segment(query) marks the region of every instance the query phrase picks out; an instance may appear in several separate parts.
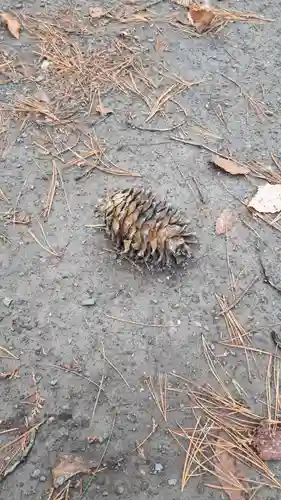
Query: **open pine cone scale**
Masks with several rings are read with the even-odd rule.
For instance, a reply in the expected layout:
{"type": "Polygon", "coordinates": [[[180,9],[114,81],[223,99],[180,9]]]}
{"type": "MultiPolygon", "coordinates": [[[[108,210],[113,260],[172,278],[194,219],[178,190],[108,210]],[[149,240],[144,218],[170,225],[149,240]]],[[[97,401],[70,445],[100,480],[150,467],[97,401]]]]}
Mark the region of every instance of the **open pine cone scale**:
{"type": "Polygon", "coordinates": [[[131,258],[160,263],[167,265],[170,263],[171,258],[177,262],[179,257],[190,257],[191,254],[189,244],[195,243],[194,238],[195,234],[187,231],[187,226],[190,221],[183,221],[178,212],[163,201],[157,201],[154,195],[150,191],[141,189],[132,188],[117,192],[104,200],[100,210],[104,215],[106,231],[118,249],[122,254],[126,254],[131,258]]]}

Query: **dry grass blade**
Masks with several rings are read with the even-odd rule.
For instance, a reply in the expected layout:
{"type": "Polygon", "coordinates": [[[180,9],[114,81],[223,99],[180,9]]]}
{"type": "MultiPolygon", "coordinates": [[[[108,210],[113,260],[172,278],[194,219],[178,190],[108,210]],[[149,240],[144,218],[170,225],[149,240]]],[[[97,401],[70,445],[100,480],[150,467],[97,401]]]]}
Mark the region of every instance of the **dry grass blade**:
{"type": "Polygon", "coordinates": [[[100,352],[103,358],[118,374],[124,382],[127,387],[128,387],[131,392],[132,390],[130,386],[123,375],[121,373],[115,366],[108,358],[105,354],[104,346],[102,343],[102,350],[101,348],[100,352]]]}
{"type": "Polygon", "coordinates": [[[24,97],[19,99],[14,103],[13,110],[16,114],[23,115],[27,119],[37,120],[42,115],[47,123],[57,124],[63,124],[64,120],[59,119],[51,110],[49,105],[33,97],[24,97]]]}
{"type": "Polygon", "coordinates": [[[179,94],[193,86],[201,83],[201,81],[191,82],[177,81],[174,83],[160,95],[152,107],[150,112],[148,116],[144,122],[149,122],[157,113],[161,111],[161,109],[168,101],[173,99],[179,94]]]}
{"type": "MultiPolygon", "coordinates": [[[[238,303],[236,299],[232,305],[228,305],[226,300],[223,296],[221,297],[216,294],[216,298],[221,308],[221,314],[223,315],[227,328],[229,335],[229,339],[226,340],[232,342],[238,346],[243,346],[247,363],[248,375],[250,381],[251,379],[251,373],[250,368],[248,351],[246,348],[247,346],[251,346],[251,336],[238,321],[231,310],[232,306],[238,303]]],[[[254,361],[255,363],[255,358],[253,357],[253,353],[251,353],[254,361]]],[[[242,298],[242,294],[238,299],[242,298]]]]}
{"type": "Polygon", "coordinates": [[[52,176],[51,180],[45,209],[44,208],[43,215],[44,219],[47,220],[50,214],[54,198],[55,193],[57,186],[57,170],[54,160],[53,163],[53,167],[52,176]]]}
{"type": "Polygon", "coordinates": [[[5,358],[12,359],[10,358],[18,360],[20,359],[17,357],[10,351],[4,347],[2,346],[0,346],[0,358],[5,358]],[[5,354],[6,355],[2,355],[1,351],[5,354]]]}
{"type": "Polygon", "coordinates": [[[254,160],[248,164],[247,165],[252,175],[258,178],[265,180],[270,183],[273,184],[281,184],[281,176],[279,172],[275,172],[272,168],[271,166],[267,166],[259,162],[254,160]]]}
{"type": "Polygon", "coordinates": [[[223,74],[222,75],[222,76],[233,83],[239,88],[241,95],[243,95],[246,100],[246,101],[252,108],[257,115],[261,122],[263,122],[265,118],[268,118],[269,116],[273,116],[273,114],[269,109],[265,103],[255,98],[254,98],[243,89],[241,85],[231,78],[223,74]]]}
{"type": "Polygon", "coordinates": [[[167,374],[163,374],[159,373],[158,378],[158,392],[154,385],[153,379],[151,376],[144,380],[151,394],[153,399],[159,410],[165,422],[167,422],[167,382],[168,384],[167,374]]]}
{"type": "MultiPolygon", "coordinates": [[[[42,421],[23,432],[21,431],[20,435],[13,439],[0,446],[0,477],[3,479],[8,475],[14,471],[26,458],[33,446],[35,441],[36,434],[38,430],[45,421],[42,421]]],[[[19,429],[15,429],[16,434],[19,434],[19,429]]]]}
{"type": "Polygon", "coordinates": [[[0,188],[0,200],[5,201],[7,203],[9,203],[9,199],[8,198],[5,194],[3,190],[0,188]]]}
{"type": "Polygon", "coordinates": [[[38,244],[41,248],[50,254],[56,257],[61,257],[62,254],[55,251],[51,246],[48,241],[45,233],[43,228],[41,224],[39,223],[41,231],[41,235],[43,240],[43,242],[40,241],[34,233],[30,230],[27,231],[38,244]]]}

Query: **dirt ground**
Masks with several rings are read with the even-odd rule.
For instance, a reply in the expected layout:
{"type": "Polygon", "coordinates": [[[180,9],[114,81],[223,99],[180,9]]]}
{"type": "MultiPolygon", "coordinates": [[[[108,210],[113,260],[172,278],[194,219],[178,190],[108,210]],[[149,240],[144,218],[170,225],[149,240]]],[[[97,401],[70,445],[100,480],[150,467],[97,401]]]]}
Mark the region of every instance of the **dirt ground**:
{"type": "MultiPolygon", "coordinates": [[[[147,106],[140,96],[114,88],[102,94],[102,103],[114,112],[101,118],[95,111],[75,110],[76,133],[94,134],[106,144],[106,157],[122,169],[141,174],[139,178],[111,175],[96,169],[89,176],[76,180],[86,167],[67,168],[55,157],[63,176],[63,186],[60,177],[49,217],[44,221],[40,215],[46,202],[52,171],[52,159],[35,144],[48,133],[58,138],[58,149],[63,143],[65,129],[52,123],[12,118],[7,132],[1,132],[1,188],[9,201],[1,200],[1,233],[10,239],[1,241],[0,345],[11,351],[20,361],[1,358],[1,372],[18,368],[21,377],[1,380],[0,421],[14,426],[31,410],[23,401],[36,387],[44,401],[37,417],[39,422],[45,418],[26,461],[0,483],[0,498],[4,500],[47,499],[52,486],[52,469],[62,455],[71,454],[98,462],[101,458],[106,468],[96,476],[83,498],[170,499],[214,499],[227,498],[222,491],[205,487],[206,477],[193,478],[182,493],[180,489],[184,453],[167,430],[178,422],[188,428],[194,418],[188,402],[173,395],[168,399],[169,419],[164,422],[143,378],[161,373],[180,374],[202,383],[211,379],[202,349],[202,333],[231,376],[243,387],[249,404],[261,412],[267,359],[257,354],[257,367],[252,363],[252,380],[248,381],[248,371],[243,350],[224,347],[216,342],[228,334],[215,295],[223,295],[233,302],[230,274],[234,276],[235,298],[257,277],[256,281],[233,310],[243,327],[253,332],[253,346],[274,353],[270,324],[281,323],[280,292],[265,280],[264,269],[269,270],[271,283],[280,283],[280,233],[259,219],[254,219],[240,200],[248,202],[261,182],[254,177],[232,176],[215,168],[210,162],[211,151],[172,140],[170,136],[179,136],[179,129],[164,132],[158,129],[171,128],[184,120],[185,139],[201,144],[245,163],[254,159],[271,165],[271,153],[281,157],[281,146],[279,141],[280,113],[281,37],[280,5],[275,1],[220,1],[215,6],[260,14],[275,21],[256,24],[238,22],[226,25],[219,33],[191,36],[165,22],[89,23],[88,8],[98,4],[78,1],[71,6],[65,1],[44,0],[40,2],[1,2],[1,10],[13,9],[17,14],[30,13],[38,19],[50,12],[58,24],[64,21],[56,12],[63,8],[76,9],[79,19],[88,24],[89,33],[76,38],[87,51],[109,45],[116,37],[129,44],[135,44],[152,63],[144,70],[154,78],[153,64],[191,82],[202,82],[180,93],[174,98],[180,105],[170,101],[146,124],[147,106]],[[103,223],[94,207],[107,190],[130,186],[148,187],[185,213],[200,242],[187,268],[158,272],[136,267],[117,256],[102,230],[86,226],[103,223]],[[235,220],[226,237],[215,233],[215,221],[226,207],[231,211],[235,220]],[[273,114],[260,117],[243,92],[264,103],[273,114]],[[61,256],[50,255],[32,235],[41,241],[40,220],[49,243],[61,256]],[[136,443],[144,440],[151,430],[153,419],[160,426],[144,445],[144,457],[135,451],[136,443]],[[31,216],[31,224],[13,224],[14,210],[31,216]],[[140,130],[129,125],[129,120],[138,126],[158,131],[140,130]],[[99,442],[88,443],[91,436],[99,436],[99,442]],[[103,385],[95,408],[101,380],[103,385]],[[3,217],[10,209],[11,219],[3,217]]],[[[25,29],[17,41],[2,25],[0,33],[0,50],[38,68],[34,77],[15,78],[0,85],[0,102],[8,109],[19,95],[32,95],[43,87],[54,100],[56,91],[48,81],[35,41],[25,29]]],[[[160,17],[175,12],[184,17],[185,9],[163,0],[150,9],[160,17]]],[[[174,82],[158,75],[154,100],[174,82]]],[[[279,499],[279,492],[265,489],[259,493],[261,499],[279,499]]],[[[71,490],[71,499],[82,498],[80,488],[71,490]]],[[[108,3],[105,7],[112,8],[118,4],[108,3]]],[[[276,467],[277,476],[281,478],[281,470],[276,467]]]]}

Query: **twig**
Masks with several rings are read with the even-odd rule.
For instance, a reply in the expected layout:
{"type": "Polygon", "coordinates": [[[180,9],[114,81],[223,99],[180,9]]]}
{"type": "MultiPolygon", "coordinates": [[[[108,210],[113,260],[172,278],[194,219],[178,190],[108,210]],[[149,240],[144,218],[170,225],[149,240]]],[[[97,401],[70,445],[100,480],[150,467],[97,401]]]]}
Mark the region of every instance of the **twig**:
{"type": "Polygon", "coordinates": [[[98,392],[96,398],[94,406],[90,423],[90,426],[92,426],[94,419],[96,411],[96,410],[98,403],[102,388],[103,383],[105,378],[105,376],[104,372],[103,372],[100,383],[98,392]]]}
{"type": "Polygon", "coordinates": [[[172,131],[182,126],[186,123],[186,120],[183,120],[183,121],[176,125],[166,128],[150,128],[139,126],[136,125],[129,121],[126,121],[126,123],[130,128],[135,129],[142,131],[153,132],[159,132],[159,133],[163,132],[167,132],[172,131]]]}
{"type": "Polygon", "coordinates": [[[113,319],[121,322],[130,324],[136,326],[148,327],[165,328],[169,328],[169,325],[161,324],[149,324],[137,322],[131,321],[116,317],[111,315],[105,314],[105,316],[111,319],[113,319]]]}
{"type": "MultiPolygon", "coordinates": [[[[93,472],[93,476],[95,476],[100,469],[101,464],[102,466],[103,461],[108,449],[112,436],[116,420],[117,416],[117,414],[116,412],[113,418],[112,424],[108,438],[103,452],[95,471],[93,472]]],[[[90,487],[94,479],[93,478],[90,478],[85,488],[82,493],[81,498],[84,498],[90,487]]]]}
{"type": "MultiPolygon", "coordinates": [[[[50,364],[50,366],[51,366],[66,372],[67,373],[71,373],[87,381],[95,386],[99,389],[100,389],[100,385],[95,382],[88,377],[78,372],[64,367],[56,364],[50,364]]],[[[101,391],[103,391],[104,393],[104,391],[101,387],[101,391]]]]}
{"type": "Polygon", "coordinates": [[[118,374],[124,382],[127,387],[128,387],[131,392],[132,390],[132,389],[124,377],[121,373],[113,364],[107,357],[105,354],[104,347],[102,343],[102,350],[99,351],[103,357],[107,362],[118,374]]]}
{"type": "Polygon", "coordinates": [[[137,445],[134,449],[132,453],[133,453],[141,448],[147,441],[155,432],[159,426],[160,425],[155,423],[155,419],[153,417],[152,422],[152,430],[150,432],[142,442],[137,445]]]}
{"type": "Polygon", "coordinates": [[[174,136],[170,136],[170,140],[171,139],[178,142],[200,148],[212,153],[218,155],[222,157],[224,157],[226,156],[222,154],[203,144],[198,143],[191,141],[186,140],[182,138],[174,136]]]}
{"type": "Polygon", "coordinates": [[[256,276],[250,283],[240,294],[228,307],[220,312],[219,315],[222,315],[227,313],[232,309],[237,306],[240,301],[249,290],[256,282],[259,278],[259,276],[256,276]]]}

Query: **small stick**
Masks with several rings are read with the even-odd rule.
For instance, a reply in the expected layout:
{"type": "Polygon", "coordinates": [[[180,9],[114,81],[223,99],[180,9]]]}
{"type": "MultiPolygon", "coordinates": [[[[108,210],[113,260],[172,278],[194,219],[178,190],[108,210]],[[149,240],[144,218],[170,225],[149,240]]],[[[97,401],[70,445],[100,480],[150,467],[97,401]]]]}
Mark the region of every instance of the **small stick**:
{"type": "MultiPolygon", "coordinates": [[[[56,164],[55,166],[60,178],[61,184],[61,186],[63,190],[67,206],[69,213],[72,216],[71,208],[70,207],[67,194],[66,191],[62,174],[61,170],[56,164]]],[[[55,165],[55,162],[54,163],[55,165]]]]}
{"type": "Polygon", "coordinates": [[[103,372],[100,383],[98,392],[96,398],[94,406],[90,423],[90,426],[92,426],[94,419],[96,411],[97,406],[101,392],[103,383],[105,378],[105,376],[104,372],[103,372]]]}
{"type": "Polygon", "coordinates": [[[131,321],[116,317],[111,315],[105,314],[105,316],[111,319],[117,320],[121,322],[127,323],[136,326],[148,327],[165,328],[169,328],[169,325],[155,324],[149,324],[137,322],[131,321]]]}
{"type": "Polygon", "coordinates": [[[130,386],[124,377],[121,373],[113,364],[107,357],[105,354],[104,347],[102,343],[102,350],[100,350],[100,352],[105,360],[106,360],[111,367],[115,370],[124,382],[127,387],[128,387],[131,392],[132,390],[130,386]]]}
{"type": "MultiPolygon", "coordinates": [[[[50,364],[50,366],[51,366],[66,372],[67,373],[71,373],[81,378],[82,378],[90,383],[94,385],[99,389],[99,385],[95,382],[89,378],[84,375],[80,373],[75,371],[56,364],[50,364]]],[[[104,392],[104,390],[102,389],[100,390],[104,392]]]]}
{"type": "Polygon", "coordinates": [[[183,121],[176,125],[166,128],[149,128],[135,125],[129,121],[126,121],[126,124],[133,129],[136,129],[141,131],[154,132],[167,132],[172,131],[182,126],[186,123],[186,120],[183,120],[183,121]]]}
{"type": "Polygon", "coordinates": [[[170,139],[174,140],[178,142],[200,148],[217,155],[224,157],[226,156],[214,150],[203,144],[198,143],[191,141],[186,140],[179,137],[174,136],[170,136],[170,139]]]}
{"type": "Polygon", "coordinates": [[[152,429],[151,431],[143,441],[136,446],[132,452],[133,453],[141,448],[147,441],[155,432],[159,426],[159,424],[156,424],[154,418],[152,418],[152,429]]]}
{"type": "Polygon", "coordinates": [[[256,282],[259,278],[259,276],[256,276],[250,283],[240,294],[228,307],[220,312],[219,315],[223,315],[227,313],[232,309],[237,306],[237,305],[244,296],[249,290],[256,282]]]}
{"type": "MultiPolygon", "coordinates": [[[[20,359],[13,354],[7,349],[1,346],[0,347],[0,351],[2,350],[4,353],[13,358],[17,360],[18,360],[20,359]]],[[[3,357],[0,353],[0,357],[3,358],[3,357]]]]}

